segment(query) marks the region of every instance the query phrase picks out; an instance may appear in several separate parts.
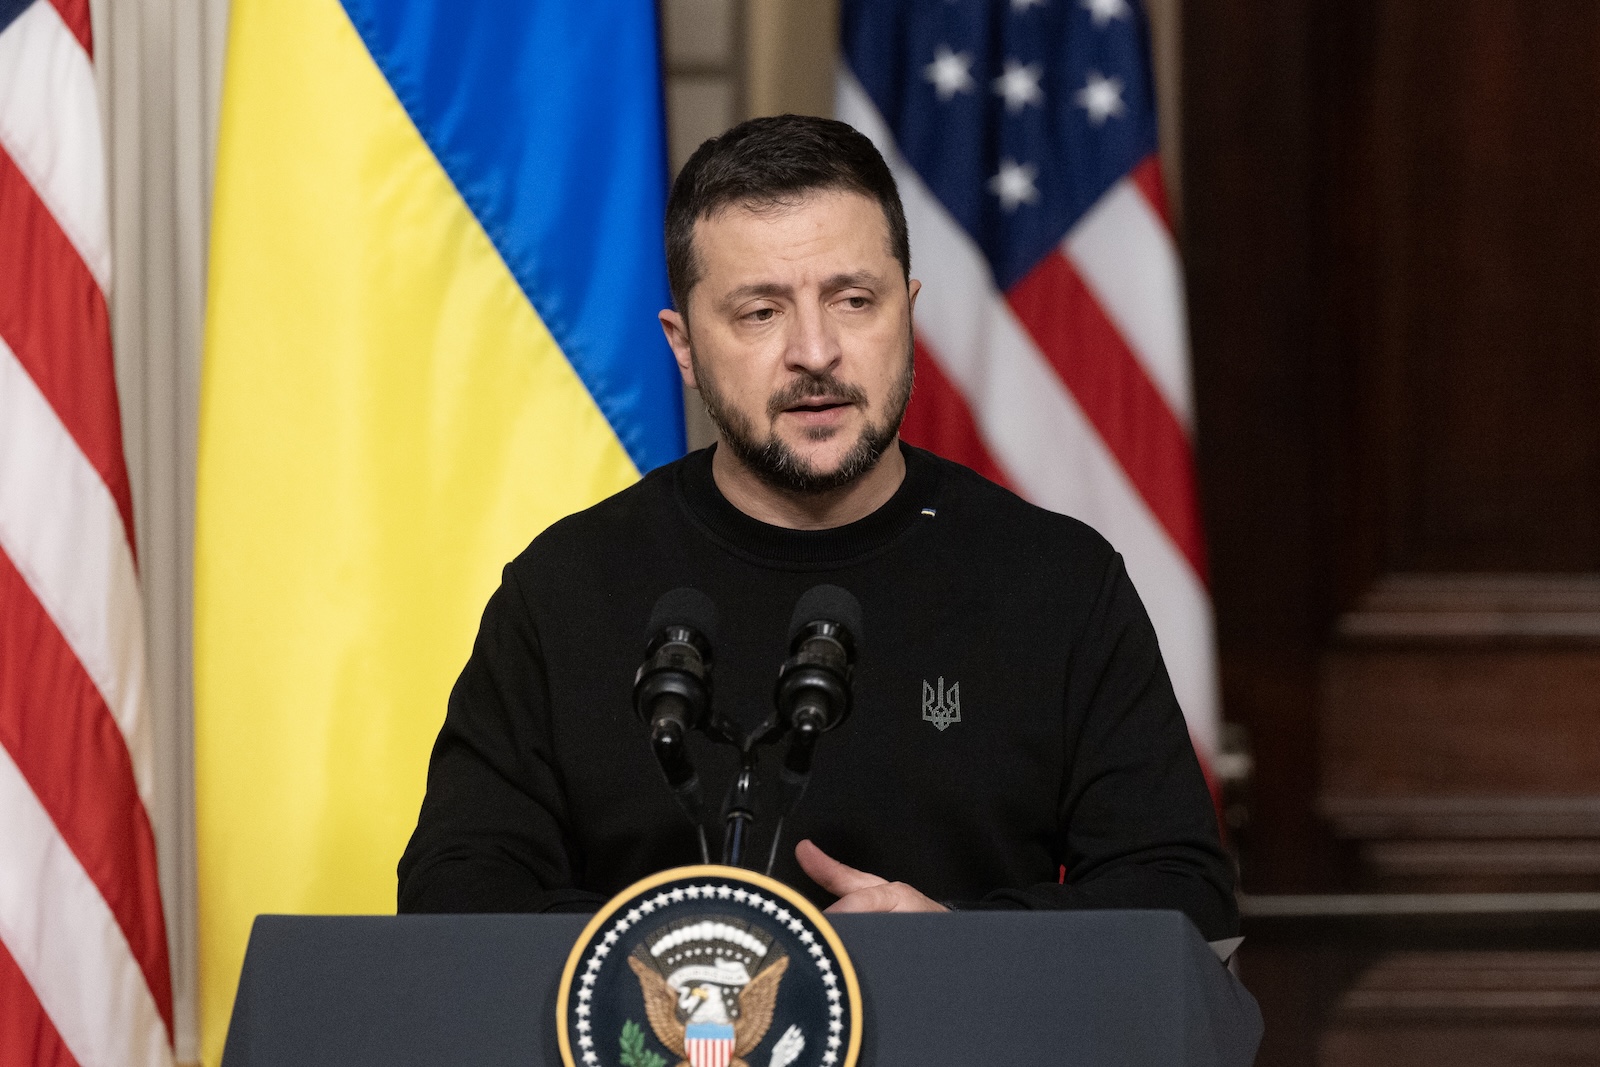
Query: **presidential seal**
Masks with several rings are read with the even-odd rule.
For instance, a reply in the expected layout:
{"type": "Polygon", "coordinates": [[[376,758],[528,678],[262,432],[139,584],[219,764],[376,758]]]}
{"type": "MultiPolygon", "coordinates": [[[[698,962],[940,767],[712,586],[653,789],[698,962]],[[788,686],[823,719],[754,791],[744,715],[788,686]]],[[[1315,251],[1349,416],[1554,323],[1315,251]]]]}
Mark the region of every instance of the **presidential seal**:
{"type": "Polygon", "coordinates": [[[859,986],[845,950],[823,915],[799,893],[775,880],[743,869],[705,864],[665,871],[636,883],[608,902],[580,935],[563,972],[557,1002],[558,1039],[565,1067],[854,1067],[860,1046],[861,1014],[859,986]]]}

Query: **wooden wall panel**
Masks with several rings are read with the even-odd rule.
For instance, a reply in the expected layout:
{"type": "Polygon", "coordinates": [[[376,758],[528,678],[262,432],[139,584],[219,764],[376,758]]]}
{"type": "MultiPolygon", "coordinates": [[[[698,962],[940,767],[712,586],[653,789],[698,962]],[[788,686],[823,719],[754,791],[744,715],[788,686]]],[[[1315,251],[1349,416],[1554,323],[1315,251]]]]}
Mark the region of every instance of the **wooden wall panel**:
{"type": "Polygon", "coordinates": [[[1380,571],[1600,571],[1600,436],[1593,425],[1600,394],[1600,186],[1600,39],[1600,6],[1584,0],[1459,0],[1445,17],[1436,6],[1412,0],[1323,4],[1314,27],[1325,44],[1318,71],[1329,225],[1331,338],[1349,355],[1363,411],[1358,491],[1372,499],[1355,514],[1377,517],[1382,541],[1375,564],[1380,571]]]}
{"type": "Polygon", "coordinates": [[[1318,647],[1334,616],[1327,594],[1330,572],[1323,562],[1332,550],[1333,500],[1321,489],[1326,435],[1319,431],[1332,363],[1316,352],[1313,330],[1312,218],[1308,196],[1314,176],[1307,0],[1210,0],[1185,6],[1184,242],[1197,408],[1197,452],[1217,618],[1225,715],[1248,728],[1256,767],[1250,798],[1251,820],[1233,834],[1243,856],[1243,884],[1253,892],[1308,890],[1325,886],[1338,875],[1329,858],[1333,844],[1314,811],[1315,725],[1313,714],[1318,647]]]}
{"type": "Polygon", "coordinates": [[[1258,759],[1251,824],[1240,837],[1246,887],[1257,892],[1356,885],[1319,797],[1346,795],[1364,743],[1375,768],[1399,737],[1431,738],[1428,754],[1456,764],[1452,779],[1429,759],[1413,760],[1383,787],[1391,792],[1583,792],[1559,757],[1594,744],[1600,708],[1582,693],[1600,676],[1600,644],[1580,632],[1600,617],[1600,337],[1600,22],[1600,6],[1583,0],[1462,0],[1446,17],[1423,0],[1295,0],[1191,5],[1186,14],[1186,256],[1192,311],[1202,488],[1212,549],[1226,713],[1249,728],[1258,759]],[[1488,786],[1508,756],[1495,722],[1523,721],[1525,739],[1551,754],[1528,753],[1526,774],[1488,786]],[[1562,651],[1528,649],[1529,632],[1548,626],[1562,651]],[[1479,630],[1417,634],[1429,625],[1479,630]]]}
{"type": "Polygon", "coordinates": [[[1553,840],[1536,828],[1498,839],[1489,831],[1442,838],[1414,838],[1407,819],[1359,823],[1380,836],[1364,836],[1341,812],[1376,803],[1402,811],[1444,800],[1487,817],[1521,797],[1570,797],[1578,809],[1600,798],[1600,643],[1595,642],[1600,559],[1600,325],[1600,108],[1590,107],[1600,75],[1600,4],[1462,0],[1446,18],[1419,0],[1368,0],[1319,6],[1313,123],[1326,172],[1311,208],[1326,244],[1324,325],[1342,374],[1332,493],[1342,520],[1336,552],[1338,618],[1321,654],[1318,701],[1319,809],[1340,836],[1361,845],[1357,884],[1417,888],[1593,886],[1600,838],[1553,840]]]}
{"type": "Polygon", "coordinates": [[[1500,951],[1403,951],[1390,954],[1363,972],[1339,1000],[1333,1024],[1321,1040],[1320,1061],[1327,1067],[1370,1067],[1377,1062],[1394,1067],[1433,1067],[1444,1062],[1456,1067],[1491,1067],[1530,1063],[1591,1064],[1600,1046],[1600,953],[1569,951],[1500,951]]]}
{"type": "MultiPolygon", "coordinates": [[[[1218,0],[1185,6],[1185,258],[1190,300],[1202,496],[1212,555],[1225,715],[1248,730],[1257,770],[1238,844],[1244,889],[1252,894],[1406,891],[1427,902],[1457,892],[1600,891],[1600,5],[1588,0],[1282,0],[1218,0]]],[[[1574,970],[1570,929],[1470,959],[1448,942],[1417,955],[1398,926],[1347,951],[1316,940],[1283,951],[1256,935],[1241,957],[1245,978],[1258,974],[1269,1028],[1260,1063],[1600,1063],[1592,959],[1574,970]]]]}

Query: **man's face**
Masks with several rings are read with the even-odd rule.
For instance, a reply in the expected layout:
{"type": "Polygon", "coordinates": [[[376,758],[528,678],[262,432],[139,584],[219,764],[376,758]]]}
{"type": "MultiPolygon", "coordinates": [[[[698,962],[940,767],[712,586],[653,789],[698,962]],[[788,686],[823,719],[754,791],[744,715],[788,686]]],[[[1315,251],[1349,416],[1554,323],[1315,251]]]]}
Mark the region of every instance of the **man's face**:
{"type": "Polygon", "coordinates": [[[912,308],[920,283],[905,284],[900,264],[890,252],[886,218],[874,199],[850,192],[819,191],[782,207],[753,209],[736,205],[697,222],[693,240],[702,274],[690,293],[688,322],[670,310],[660,316],[687,383],[698,389],[728,448],[765,482],[786,492],[811,493],[836,489],[866,472],[894,440],[910,396],[912,380],[912,308]]]}

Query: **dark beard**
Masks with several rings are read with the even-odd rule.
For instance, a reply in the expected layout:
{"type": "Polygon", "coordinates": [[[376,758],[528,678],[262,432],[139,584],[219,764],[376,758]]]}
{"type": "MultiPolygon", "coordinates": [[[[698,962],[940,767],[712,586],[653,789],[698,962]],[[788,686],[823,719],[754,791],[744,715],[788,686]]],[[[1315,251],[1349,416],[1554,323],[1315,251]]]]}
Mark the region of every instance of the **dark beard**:
{"type": "MultiPolygon", "coordinates": [[[[914,381],[914,363],[909,344],[904,372],[888,398],[885,420],[879,425],[869,423],[835,470],[827,473],[818,472],[774,434],[759,440],[749,419],[723,400],[695,356],[691,344],[691,358],[700,394],[709,415],[724,443],[737,458],[769,487],[788,494],[814,496],[841,489],[872,469],[896,437],[909,403],[914,381]]],[[[861,404],[866,398],[861,388],[840,382],[830,374],[803,377],[773,396],[768,403],[769,418],[811,396],[830,396],[861,404]]]]}

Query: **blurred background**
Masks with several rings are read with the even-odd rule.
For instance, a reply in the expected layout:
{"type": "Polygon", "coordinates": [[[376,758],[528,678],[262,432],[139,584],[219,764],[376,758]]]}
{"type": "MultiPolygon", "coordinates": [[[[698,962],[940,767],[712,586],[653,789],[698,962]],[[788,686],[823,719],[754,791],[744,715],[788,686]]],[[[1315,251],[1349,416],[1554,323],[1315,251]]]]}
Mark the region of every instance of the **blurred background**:
{"type": "MultiPolygon", "coordinates": [[[[1206,0],[1148,0],[1162,159],[1187,292],[1194,401],[1193,436],[1217,634],[1223,728],[1217,759],[1230,841],[1239,856],[1248,937],[1237,966],[1267,1015],[1261,1064],[1600,1064],[1600,5],[1588,0],[1206,0]]],[[[196,434],[210,210],[228,9],[226,0],[94,0],[98,71],[107,139],[115,277],[111,324],[140,549],[157,769],[152,810],[172,957],[177,1055],[198,1061],[191,639],[196,434]]],[[[836,5],[818,0],[661,0],[668,141],[674,171],[700,142],[746,117],[790,111],[832,115],[839,31],[836,5]]],[[[700,407],[686,404],[691,447],[710,440],[700,407]]]]}

